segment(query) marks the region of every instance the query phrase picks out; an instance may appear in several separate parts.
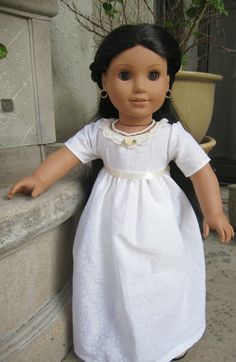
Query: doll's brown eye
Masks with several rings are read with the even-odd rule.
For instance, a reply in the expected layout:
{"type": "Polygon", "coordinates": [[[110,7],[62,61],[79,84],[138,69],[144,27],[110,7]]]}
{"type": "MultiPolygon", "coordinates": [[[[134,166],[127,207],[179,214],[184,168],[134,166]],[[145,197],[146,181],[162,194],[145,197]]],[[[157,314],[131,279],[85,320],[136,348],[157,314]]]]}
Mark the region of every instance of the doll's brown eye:
{"type": "Polygon", "coordinates": [[[150,72],[148,75],[148,79],[152,81],[154,81],[158,79],[159,77],[159,73],[154,71],[150,72]]]}
{"type": "Polygon", "coordinates": [[[126,81],[130,79],[131,79],[131,75],[130,73],[126,71],[123,71],[118,74],[118,78],[124,81],[126,81]]]}

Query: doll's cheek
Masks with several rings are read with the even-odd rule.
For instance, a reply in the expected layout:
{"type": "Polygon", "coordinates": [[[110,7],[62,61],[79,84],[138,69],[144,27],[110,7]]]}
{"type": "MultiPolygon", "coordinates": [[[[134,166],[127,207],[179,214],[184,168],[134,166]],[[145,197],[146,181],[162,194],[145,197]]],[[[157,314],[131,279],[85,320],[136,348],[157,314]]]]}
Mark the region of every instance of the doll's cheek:
{"type": "Polygon", "coordinates": [[[104,73],[102,73],[101,80],[103,89],[107,88],[106,87],[106,82],[107,78],[106,80],[106,74],[104,73]]]}

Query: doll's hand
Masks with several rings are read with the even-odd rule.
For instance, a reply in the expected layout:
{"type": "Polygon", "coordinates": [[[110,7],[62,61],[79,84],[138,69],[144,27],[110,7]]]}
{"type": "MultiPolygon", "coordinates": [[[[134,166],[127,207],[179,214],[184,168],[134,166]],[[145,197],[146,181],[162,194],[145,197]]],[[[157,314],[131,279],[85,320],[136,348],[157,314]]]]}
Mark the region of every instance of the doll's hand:
{"type": "Polygon", "coordinates": [[[222,243],[227,244],[231,239],[234,235],[234,231],[233,228],[228,221],[227,217],[222,213],[216,213],[218,214],[213,214],[205,216],[203,222],[203,234],[205,238],[209,235],[209,231],[210,229],[215,230],[218,234],[222,243]]]}
{"type": "Polygon", "coordinates": [[[46,188],[44,184],[41,180],[34,176],[30,176],[24,178],[19,181],[9,190],[8,195],[7,195],[9,199],[12,199],[15,194],[18,193],[22,193],[36,197],[38,196],[45,191],[46,188]]]}

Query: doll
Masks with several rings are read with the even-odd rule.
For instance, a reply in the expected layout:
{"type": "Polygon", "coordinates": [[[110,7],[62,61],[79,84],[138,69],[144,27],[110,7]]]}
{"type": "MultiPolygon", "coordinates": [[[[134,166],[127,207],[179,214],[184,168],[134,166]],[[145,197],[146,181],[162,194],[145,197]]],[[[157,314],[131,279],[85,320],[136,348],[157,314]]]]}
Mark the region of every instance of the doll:
{"type": "Polygon", "coordinates": [[[17,192],[29,193],[34,197],[38,196],[57,180],[81,162],[86,163],[96,159],[102,159],[104,164],[96,180],[78,225],[73,251],[74,264],[73,283],[73,319],[74,347],[76,354],[86,362],[166,362],[181,358],[191,346],[200,339],[205,329],[205,270],[203,244],[195,214],[186,196],[170,176],[168,165],[172,160],[192,182],[204,216],[203,223],[204,236],[208,235],[210,229],[216,230],[222,242],[227,244],[233,235],[233,230],[223,212],[218,182],[209,164],[209,158],[195,141],[176,120],[170,101],[172,83],[179,68],[181,55],[177,43],[166,31],[154,24],[124,25],[112,31],[102,42],[90,67],[92,79],[96,82],[101,90],[101,99],[99,109],[100,119],[87,125],[65,143],[64,147],[49,156],[32,175],[18,182],[8,193],[10,199],[17,192]]]}

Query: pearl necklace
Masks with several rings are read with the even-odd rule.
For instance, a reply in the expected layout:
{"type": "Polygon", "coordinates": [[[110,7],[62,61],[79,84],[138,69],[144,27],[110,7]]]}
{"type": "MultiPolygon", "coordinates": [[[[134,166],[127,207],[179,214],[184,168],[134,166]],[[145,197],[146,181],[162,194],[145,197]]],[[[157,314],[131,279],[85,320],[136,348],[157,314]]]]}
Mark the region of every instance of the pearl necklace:
{"type": "MultiPolygon", "coordinates": [[[[115,127],[116,123],[120,120],[118,119],[114,121],[111,124],[111,129],[116,132],[127,137],[132,136],[134,136],[145,133],[146,132],[152,128],[156,123],[155,119],[154,121],[153,119],[152,121],[148,126],[143,129],[143,130],[131,133],[128,133],[120,130],[115,127]]],[[[136,127],[140,127],[142,126],[138,126],[136,127]]],[[[131,126],[132,128],[132,125],[131,126]]]]}
{"type": "Polygon", "coordinates": [[[145,133],[156,125],[156,121],[154,120],[146,127],[141,131],[134,132],[132,133],[128,133],[120,130],[115,127],[116,123],[120,120],[118,119],[111,123],[111,129],[115,132],[124,136],[126,136],[125,137],[122,142],[122,144],[128,147],[134,146],[134,145],[138,144],[138,139],[135,138],[135,136],[140,135],[145,133]]]}

